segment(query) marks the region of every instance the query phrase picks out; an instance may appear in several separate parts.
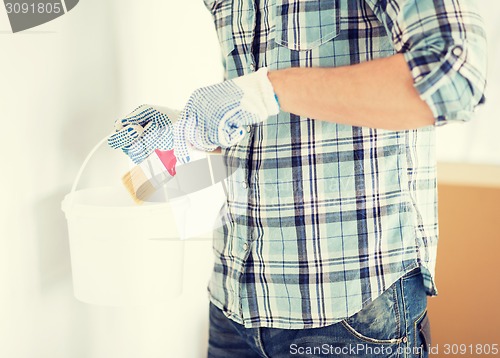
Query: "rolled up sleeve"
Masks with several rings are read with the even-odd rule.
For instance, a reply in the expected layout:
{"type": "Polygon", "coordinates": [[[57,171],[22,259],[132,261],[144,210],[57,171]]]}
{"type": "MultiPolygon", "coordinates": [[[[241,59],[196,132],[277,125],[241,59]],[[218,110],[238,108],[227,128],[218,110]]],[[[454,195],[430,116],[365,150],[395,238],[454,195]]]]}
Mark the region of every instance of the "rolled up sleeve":
{"type": "Polygon", "coordinates": [[[414,85],[423,100],[428,104],[434,115],[436,125],[440,125],[453,121],[466,121],[470,119],[476,107],[485,101],[484,92],[486,81],[487,53],[485,32],[482,19],[472,0],[373,0],[369,2],[378,18],[382,21],[391,37],[396,51],[404,54],[414,80],[414,85]]]}

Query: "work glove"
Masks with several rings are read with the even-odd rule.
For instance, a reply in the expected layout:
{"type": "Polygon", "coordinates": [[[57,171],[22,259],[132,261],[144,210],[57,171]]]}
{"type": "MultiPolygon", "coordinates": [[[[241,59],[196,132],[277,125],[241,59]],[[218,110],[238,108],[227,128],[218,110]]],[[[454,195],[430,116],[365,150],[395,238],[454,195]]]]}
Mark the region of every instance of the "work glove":
{"type": "Polygon", "coordinates": [[[115,121],[115,130],[117,131],[108,138],[108,145],[115,149],[120,148],[134,163],[139,164],[157,149],[164,151],[173,149],[174,145],[173,123],[178,117],[180,112],[172,109],[148,105],[141,105],[126,117],[115,121]]]}
{"type": "Polygon", "coordinates": [[[268,68],[261,68],[256,72],[214,85],[198,89],[193,92],[174,127],[175,146],[174,150],[177,160],[183,164],[190,160],[190,145],[199,150],[211,151],[219,147],[225,148],[237,144],[245,135],[244,127],[258,123],[279,112],[279,105],[271,83],[267,76],[268,68]]]}

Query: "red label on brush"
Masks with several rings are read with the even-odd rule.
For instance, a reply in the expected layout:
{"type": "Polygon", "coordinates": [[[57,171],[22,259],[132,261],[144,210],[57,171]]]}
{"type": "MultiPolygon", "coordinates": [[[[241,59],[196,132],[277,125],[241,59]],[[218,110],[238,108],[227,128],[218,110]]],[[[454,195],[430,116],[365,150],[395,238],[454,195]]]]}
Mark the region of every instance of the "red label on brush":
{"type": "Polygon", "coordinates": [[[174,150],[169,150],[163,151],[156,149],[155,152],[160,160],[167,170],[168,172],[171,176],[175,176],[176,172],[175,170],[176,162],[176,158],[174,154],[174,150]]]}

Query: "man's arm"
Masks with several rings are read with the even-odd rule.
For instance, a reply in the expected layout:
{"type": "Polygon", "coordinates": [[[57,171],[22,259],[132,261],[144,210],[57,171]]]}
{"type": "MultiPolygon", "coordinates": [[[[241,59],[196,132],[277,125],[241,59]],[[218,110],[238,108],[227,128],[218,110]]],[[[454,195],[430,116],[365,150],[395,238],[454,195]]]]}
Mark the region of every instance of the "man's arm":
{"type": "Polygon", "coordinates": [[[420,97],[413,85],[413,78],[402,53],[387,58],[366,62],[356,65],[334,68],[293,68],[269,72],[269,78],[278,97],[282,111],[288,112],[316,119],[357,126],[395,130],[411,129],[434,124],[434,117],[428,105],[420,97]]]}
{"type": "Polygon", "coordinates": [[[339,68],[295,68],[270,72],[269,76],[283,110],[312,118],[357,126],[397,130],[415,128],[428,125],[468,120],[477,104],[484,101],[486,62],[487,57],[485,36],[482,21],[475,8],[473,0],[365,0],[384,26],[398,54],[390,57],[339,68]]]}

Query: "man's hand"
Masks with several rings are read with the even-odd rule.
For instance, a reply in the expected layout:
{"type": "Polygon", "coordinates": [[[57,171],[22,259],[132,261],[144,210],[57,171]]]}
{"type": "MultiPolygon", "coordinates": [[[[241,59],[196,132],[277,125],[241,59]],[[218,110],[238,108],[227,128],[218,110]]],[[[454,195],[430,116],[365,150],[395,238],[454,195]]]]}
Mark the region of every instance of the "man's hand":
{"type": "Polygon", "coordinates": [[[279,113],[279,107],[271,84],[267,76],[267,68],[261,68],[257,72],[218,84],[201,88],[193,92],[180,116],[179,120],[175,126],[175,152],[177,159],[181,162],[189,162],[189,154],[188,143],[201,150],[211,151],[219,147],[228,147],[234,145],[243,138],[245,132],[243,126],[255,124],[264,121],[270,116],[279,113]]]}
{"type": "Polygon", "coordinates": [[[108,138],[108,144],[115,149],[119,148],[132,159],[134,163],[139,164],[146,158],[156,149],[165,151],[173,149],[174,143],[173,130],[173,126],[172,122],[178,117],[179,112],[171,109],[147,105],[142,105],[136,109],[126,117],[115,121],[115,125],[116,133],[112,135],[108,138]]]}

